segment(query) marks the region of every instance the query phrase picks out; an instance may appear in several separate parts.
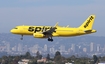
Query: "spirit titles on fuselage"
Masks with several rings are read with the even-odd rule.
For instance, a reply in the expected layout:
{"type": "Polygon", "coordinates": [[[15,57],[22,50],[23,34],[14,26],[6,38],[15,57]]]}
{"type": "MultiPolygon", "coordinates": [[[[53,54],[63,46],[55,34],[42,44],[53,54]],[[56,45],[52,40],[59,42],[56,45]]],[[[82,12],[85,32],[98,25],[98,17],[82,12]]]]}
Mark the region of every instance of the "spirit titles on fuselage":
{"type": "MultiPolygon", "coordinates": [[[[44,26],[40,27],[36,27],[30,26],[28,29],[28,31],[36,33],[37,32],[43,32],[51,29],[52,28],[54,27],[48,27],[44,26]]],[[[55,29],[57,29],[56,27],[55,29]]],[[[55,30],[54,32],[56,32],[55,30]]]]}

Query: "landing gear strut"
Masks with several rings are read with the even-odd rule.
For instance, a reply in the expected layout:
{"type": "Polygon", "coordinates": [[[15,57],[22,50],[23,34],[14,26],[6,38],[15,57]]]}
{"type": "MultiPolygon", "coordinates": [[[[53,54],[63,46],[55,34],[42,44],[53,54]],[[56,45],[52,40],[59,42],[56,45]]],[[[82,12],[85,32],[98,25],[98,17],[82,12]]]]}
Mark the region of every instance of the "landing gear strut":
{"type": "Polygon", "coordinates": [[[23,36],[22,34],[20,39],[23,40],[23,36]]]}

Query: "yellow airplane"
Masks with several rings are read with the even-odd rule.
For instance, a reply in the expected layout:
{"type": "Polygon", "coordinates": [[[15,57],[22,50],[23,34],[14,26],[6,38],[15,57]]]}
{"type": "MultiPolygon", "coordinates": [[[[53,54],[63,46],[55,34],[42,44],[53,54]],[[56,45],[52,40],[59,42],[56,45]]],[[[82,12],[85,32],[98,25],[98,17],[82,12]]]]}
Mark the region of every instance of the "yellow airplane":
{"type": "Polygon", "coordinates": [[[66,27],[58,26],[58,23],[56,23],[56,25],[52,27],[53,26],[27,26],[25,25],[17,26],[10,31],[11,33],[21,35],[21,37],[22,35],[21,40],[23,39],[23,35],[33,35],[35,39],[36,38],[48,38],[48,41],[53,41],[52,37],[68,37],[77,36],[89,34],[94,33],[97,31],[93,29],[92,28],[94,22],[95,16],[96,15],[90,15],[82,25],[76,28],[71,27],[70,28],[68,24],[66,27]]]}

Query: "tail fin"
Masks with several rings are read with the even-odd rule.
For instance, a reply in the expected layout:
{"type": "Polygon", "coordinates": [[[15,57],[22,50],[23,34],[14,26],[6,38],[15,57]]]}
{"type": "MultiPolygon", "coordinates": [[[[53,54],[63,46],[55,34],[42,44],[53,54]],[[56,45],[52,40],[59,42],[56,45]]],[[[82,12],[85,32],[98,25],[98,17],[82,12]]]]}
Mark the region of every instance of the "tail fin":
{"type": "Polygon", "coordinates": [[[92,29],[93,23],[94,23],[95,15],[90,15],[86,20],[79,28],[90,29],[92,29]]]}

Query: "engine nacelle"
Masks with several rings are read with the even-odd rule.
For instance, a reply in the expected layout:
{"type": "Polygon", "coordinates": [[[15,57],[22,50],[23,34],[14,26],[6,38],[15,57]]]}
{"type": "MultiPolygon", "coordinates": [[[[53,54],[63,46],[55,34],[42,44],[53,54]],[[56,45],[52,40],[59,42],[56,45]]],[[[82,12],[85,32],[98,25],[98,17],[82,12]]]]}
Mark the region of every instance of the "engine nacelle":
{"type": "Polygon", "coordinates": [[[42,34],[38,32],[37,32],[32,35],[36,38],[44,38],[44,34],[42,34]]]}

